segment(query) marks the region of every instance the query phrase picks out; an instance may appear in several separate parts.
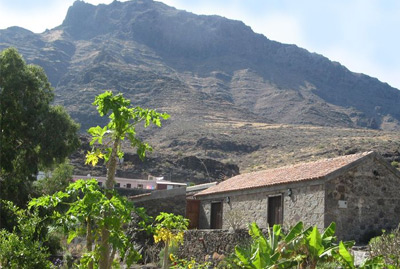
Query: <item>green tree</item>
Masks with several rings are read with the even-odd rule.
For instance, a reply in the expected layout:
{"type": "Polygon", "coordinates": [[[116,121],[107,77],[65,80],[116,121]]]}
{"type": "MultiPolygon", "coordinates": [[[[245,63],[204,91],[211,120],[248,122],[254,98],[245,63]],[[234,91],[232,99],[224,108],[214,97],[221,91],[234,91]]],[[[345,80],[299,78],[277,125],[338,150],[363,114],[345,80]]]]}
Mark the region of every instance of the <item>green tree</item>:
{"type": "MultiPolygon", "coordinates": [[[[130,100],[126,99],[121,94],[113,95],[112,91],[107,91],[95,98],[94,105],[96,105],[99,113],[101,117],[109,115],[109,121],[107,125],[103,127],[98,126],[90,128],[88,131],[92,136],[91,146],[95,146],[90,153],[88,151],[86,163],[96,165],[99,159],[104,159],[107,166],[107,179],[105,185],[106,189],[114,189],[116,167],[118,158],[123,158],[123,152],[121,148],[121,143],[124,139],[128,139],[132,147],[137,149],[137,153],[141,159],[144,159],[146,151],[153,150],[149,144],[140,140],[137,136],[136,128],[138,124],[143,122],[146,129],[151,123],[161,128],[161,119],[169,119],[169,115],[165,113],[159,113],[154,110],[138,107],[131,107],[130,100]]],[[[99,266],[102,269],[111,268],[111,258],[112,252],[109,245],[110,232],[107,224],[102,228],[101,239],[101,252],[99,266]]],[[[104,218],[105,220],[110,212],[104,211],[104,218]]],[[[112,199],[112,195],[110,191],[107,195],[108,199],[112,199]]]]}
{"type": "Polygon", "coordinates": [[[51,195],[59,191],[64,191],[72,181],[73,177],[73,166],[70,164],[68,159],[62,163],[57,165],[53,170],[49,171],[45,171],[45,177],[36,181],[35,183],[36,191],[41,195],[51,195]]]}
{"type": "Polygon", "coordinates": [[[79,147],[79,139],[77,134],[79,127],[70,117],[61,106],[51,106],[54,97],[53,90],[42,68],[34,65],[27,65],[14,47],[0,52],[0,185],[0,194],[2,199],[14,201],[18,206],[25,206],[32,189],[32,183],[36,176],[40,167],[50,167],[55,164],[63,162],[65,158],[79,147]]]}

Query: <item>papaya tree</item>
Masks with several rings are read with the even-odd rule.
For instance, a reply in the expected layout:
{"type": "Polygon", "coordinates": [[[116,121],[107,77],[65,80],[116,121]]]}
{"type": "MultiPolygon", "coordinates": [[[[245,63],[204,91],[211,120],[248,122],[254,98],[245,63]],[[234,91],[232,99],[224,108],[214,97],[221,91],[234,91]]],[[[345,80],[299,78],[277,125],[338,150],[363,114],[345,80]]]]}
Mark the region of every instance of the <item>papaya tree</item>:
{"type": "MultiPolygon", "coordinates": [[[[161,120],[169,119],[169,115],[165,113],[159,113],[154,110],[148,109],[144,109],[138,106],[132,107],[129,99],[124,98],[122,94],[118,94],[114,95],[111,91],[106,91],[96,97],[93,105],[97,106],[97,110],[100,116],[104,117],[108,115],[109,120],[108,124],[102,127],[98,126],[90,128],[88,131],[92,138],[90,143],[93,148],[86,156],[86,164],[96,165],[100,159],[104,159],[107,167],[107,177],[105,185],[106,190],[110,190],[114,189],[116,168],[118,159],[123,157],[123,152],[121,146],[122,141],[127,139],[132,147],[137,149],[138,156],[143,160],[146,152],[152,150],[151,146],[138,138],[136,128],[138,124],[143,123],[145,128],[152,124],[161,128],[161,120]]],[[[111,268],[111,252],[109,244],[110,232],[107,224],[102,228],[101,239],[101,252],[99,265],[100,269],[111,268]]],[[[112,192],[106,192],[108,200],[112,198],[112,192]]],[[[104,211],[104,219],[110,212],[104,211]]]]}
{"type": "Polygon", "coordinates": [[[120,257],[125,260],[128,266],[141,257],[131,246],[130,241],[123,230],[123,225],[129,224],[132,209],[132,205],[128,202],[126,198],[120,196],[116,193],[112,193],[112,198],[108,199],[104,189],[100,188],[96,180],[79,180],[69,185],[65,191],[60,191],[52,195],[46,195],[32,200],[29,204],[29,208],[49,212],[48,215],[53,221],[54,227],[62,227],[68,236],[67,243],[69,243],[77,236],[86,236],[86,252],[82,257],[80,263],[81,267],[86,268],[93,269],[95,264],[99,262],[101,255],[101,232],[106,225],[110,232],[109,242],[111,251],[110,256],[111,264],[118,251],[120,257]],[[105,217],[102,212],[109,212],[105,217]]]}
{"type": "Polygon", "coordinates": [[[156,218],[155,232],[154,237],[154,241],[157,243],[163,240],[164,244],[163,269],[169,268],[169,248],[172,244],[176,244],[183,243],[184,230],[186,230],[189,224],[189,220],[180,215],[175,215],[172,213],[161,212],[156,218]]]}

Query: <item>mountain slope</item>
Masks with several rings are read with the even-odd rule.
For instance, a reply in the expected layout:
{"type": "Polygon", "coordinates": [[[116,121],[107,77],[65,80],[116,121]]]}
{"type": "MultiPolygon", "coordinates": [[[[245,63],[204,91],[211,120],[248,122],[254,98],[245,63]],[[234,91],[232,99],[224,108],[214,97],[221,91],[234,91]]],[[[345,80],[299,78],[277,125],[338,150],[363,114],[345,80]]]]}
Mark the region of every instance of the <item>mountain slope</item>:
{"type": "MultiPolygon", "coordinates": [[[[135,104],[153,108],[170,113],[171,117],[160,130],[151,129],[143,133],[161,149],[172,154],[177,153],[186,155],[195,154],[226,161],[231,160],[248,169],[264,158],[275,164],[280,153],[286,161],[292,156],[295,161],[303,160],[301,156],[322,156],[335,152],[339,154],[355,149],[348,143],[336,143],[334,135],[352,133],[349,128],[366,128],[392,131],[400,129],[400,91],[374,78],[361,74],[353,73],[343,66],[324,57],[293,45],[282,44],[255,33],[243,23],[218,16],[201,16],[179,10],[151,0],[136,0],[122,3],[115,1],[109,5],[91,5],[78,0],[70,7],[62,25],[38,35],[16,26],[0,31],[0,50],[10,46],[18,48],[28,62],[42,65],[56,91],[55,102],[65,106],[73,118],[80,122],[83,130],[102,122],[92,104],[95,96],[107,89],[121,92],[135,104]],[[316,136],[327,136],[327,132],[333,136],[330,141],[335,141],[335,149],[322,149],[315,142],[316,136]],[[286,136],[292,132],[287,131],[279,137],[280,124],[295,124],[292,141],[286,136]],[[301,133],[308,134],[310,128],[317,133],[307,141],[300,139],[301,133]],[[272,159],[262,157],[269,152],[277,152],[272,159]],[[315,128],[310,126],[326,126],[329,128],[315,128]],[[299,155],[292,154],[293,147],[299,155]],[[282,147],[285,152],[275,150],[282,147]],[[279,140],[286,141],[284,146],[279,140]]],[[[350,135],[359,150],[368,150],[372,147],[393,152],[399,151],[395,133],[380,133],[381,142],[371,142],[376,133],[370,132],[364,141],[364,130],[355,130],[356,134],[350,135]]]]}
{"type": "Polygon", "coordinates": [[[291,123],[351,127],[364,127],[378,129],[399,129],[400,111],[400,91],[365,75],[353,73],[338,63],[332,62],[320,55],[310,53],[294,45],[280,44],[254,32],[240,21],[235,21],[217,16],[199,16],[148,0],[138,0],[123,3],[115,1],[109,5],[94,6],[77,0],[70,8],[62,25],[41,34],[34,34],[26,30],[15,27],[0,31],[0,48],[15,45],[29,61],[44,67],[57,93],[56,101],[65,105],[75,118],[82,122],[84,129],[91,124],[94,110],[90,106],[93,96],[103,89],[112,89],[123,92],[140,104],[165,109],[188,116],[203,116],[208,114],[229,113],[240,119],[250,117],[262,122],[291,123]]]}
{"type": "Polygon", "coordinates": [[[230,113],[242,119],[249,116],[259,121],[351,127],[364,127],[378,129],[399,129],[400,111],[400,91],[365,75],[353,73],[338,63],[332,62],[320,55],[310,53],[294,45],[287,45],[272,41],[261,35],[255,33],[243,23],[216,16],[199,16],[148,0],[138,0],[124,3],[115,1],[111,4],[95,6],[77,0],[70,8],[62,25],[38,35],[19,28],[9,28],[0,32],[0,48],[15,45],[30,62],[43,66],[57,91],[57,102],[64,104],[72,114],[86,129],[93,114],[93,109],[89,107],[94,95],[103,89],[112,89],[123,92],[140,104],[161,108],[191,116],[218,113],[230,113]]]}

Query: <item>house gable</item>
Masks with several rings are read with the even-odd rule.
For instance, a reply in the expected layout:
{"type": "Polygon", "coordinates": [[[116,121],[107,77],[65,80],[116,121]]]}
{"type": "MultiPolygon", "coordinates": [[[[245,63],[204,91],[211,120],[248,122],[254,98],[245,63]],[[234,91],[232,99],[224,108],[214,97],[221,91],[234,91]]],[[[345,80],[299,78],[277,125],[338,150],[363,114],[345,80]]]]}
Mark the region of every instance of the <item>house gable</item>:
{"type": "Polygon", "coordinates": [[[395,169],[378,154],[372,154],[361,163],[332,178],[327,179],[325,186],[325,226],[329,225],[333,220],[336,224],[338,238],[346,240],[355,240],[358,242],[367,243],[370,238],[380,233],[382,229],[390,230],[396,228],[400,221],[400,198],[398,194],[400,191],[400,173],[395,169]]]}
{"type": "Polygon", "coordinates": [[[300,164],[272,169],[249,173],[243,174],[233,177],[195,195],[197,197],[202,200],[201,196],[217,195],[228,192],[248,190],[266,187],[270,187],[285,184],[303,183],[305,182],[319,180],[326,178],[331,178],[359,164],[365,158],[374,154],[373,152],[362,153],[344,156],[307,163],[300,164]]]}

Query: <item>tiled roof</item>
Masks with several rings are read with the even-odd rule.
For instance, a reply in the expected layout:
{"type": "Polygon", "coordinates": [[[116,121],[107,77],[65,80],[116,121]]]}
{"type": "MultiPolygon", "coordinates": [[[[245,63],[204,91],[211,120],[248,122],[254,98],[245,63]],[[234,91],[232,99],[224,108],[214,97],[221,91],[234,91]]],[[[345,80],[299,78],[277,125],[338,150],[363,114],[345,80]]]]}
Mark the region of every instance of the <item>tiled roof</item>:
{"type": "Polygon", "coordinates": [[[249,173],[238,175],[200,192],[194,196],[199,196],[211,194],[241,190],[275,185],[288,183],[292,183],[319,179],[360,159],[374,152],[365,152],[361,153],[334,158],[326,159],[314,162],[306,163],[266,170],[249,173]]]}

